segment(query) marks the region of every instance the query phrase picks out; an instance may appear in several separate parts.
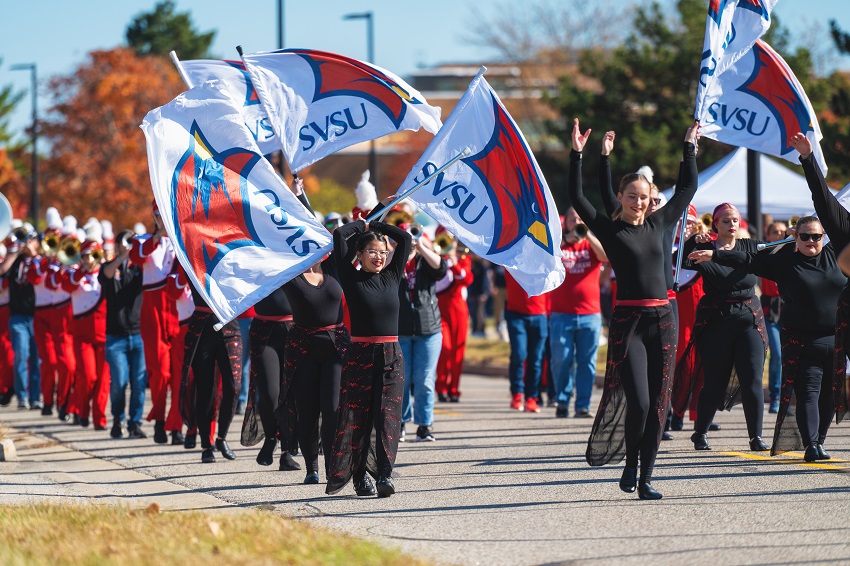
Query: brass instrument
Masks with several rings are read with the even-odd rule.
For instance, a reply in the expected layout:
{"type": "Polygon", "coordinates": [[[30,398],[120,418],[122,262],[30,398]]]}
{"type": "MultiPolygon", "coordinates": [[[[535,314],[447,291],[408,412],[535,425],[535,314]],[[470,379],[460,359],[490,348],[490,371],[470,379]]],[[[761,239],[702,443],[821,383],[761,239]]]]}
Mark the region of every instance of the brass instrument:
{"type": "Polygon", "coordinates": [[[421,237],[424,232],[423,228],[419,223],[411,222],[408,226],[406,231],[410,234],[413,240],[417,240],[421,238],[421,237]]]}
{"type": "Polygon", "coordinates": [[[586,225],[580,223],[575,226],[573,231],[578,238],[582,239],[586,238],[589,231],[586,225]]]}
{"type": "Polygon", "coordinates": [[[790,228],[794,228],[796,224],[799,220],[801,216],[794,216],[790,217],[787,224],[789,229],[790,228]]]}
{"type": "Polygon", "coordinates": [[[399,209],[393,209],[387,213],[383,220],[384,223],[396,226],[413,223],[414,219],[410,213],[399,209]]]}
{"type": "Polygon", "coordinates": [[[81,259],[80,252],[81,248],[81,244],[80,240],[73,236],[67,236],[61,240],[57,253],[57,257],[63,265],[74,265],[80,263],[81,259]]]}
{"type": "Polygon", "coordinates": [[[122,230],[118,235],[118,240],[121,245],[128,250],[132,248],[132,240],[134,236],[133,232],[129,230],[122,230]]]}
{"type": "Polygon", "coordinates": [[[433,244],[434,250],[438,255],[447,255],[455,245],[455,239],[453,235],[447,232],[442,232],[435,236],[433,244]]]}
{"type": "Polygon", "coordinates": [[[11,239],[13,244],[18,246],[25,245],[28,240],[30,235],[29,230],[23,226],[20,226],[11,231],[11,239]]]}
{"type": "Polygon", "coordinates": [[[99,249],[95,249],[90,252],[89,256],[93,262],[98,263],[102,261],[104,257],[104,251],[99,249]]]}
{"type": "Polygon", "coordinates": [[[49,233],[42,238],[41,245],[42,253],[48,256],[55,256],[58,251],[61,239],[59,235],[55,233],[49,233]]]}
{"type": "Polygon", "coordinates": [[[712,213],[704,213],[700,218],[701,224],[705,227],[707,231],[710,231],[712,227],[713,217],[712,213]]]}

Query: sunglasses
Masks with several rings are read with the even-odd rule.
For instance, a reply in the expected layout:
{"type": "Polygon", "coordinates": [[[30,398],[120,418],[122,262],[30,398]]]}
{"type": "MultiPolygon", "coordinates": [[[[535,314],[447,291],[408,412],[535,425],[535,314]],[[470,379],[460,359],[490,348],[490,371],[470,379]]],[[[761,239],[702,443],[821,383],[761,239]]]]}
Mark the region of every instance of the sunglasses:
{"type": "Polygon", "coordinates": [[[822,239],[823,235],[822,233],[800,233],[798,234],[800,241],[806,242],[810,240],[814,242],[818,242],[822,239]]]}
{"type": "Polygon", "coordinates": [[[661,204],[662,199],[660,198],[651,198],[650,200],[657,206],[661,204]]]}

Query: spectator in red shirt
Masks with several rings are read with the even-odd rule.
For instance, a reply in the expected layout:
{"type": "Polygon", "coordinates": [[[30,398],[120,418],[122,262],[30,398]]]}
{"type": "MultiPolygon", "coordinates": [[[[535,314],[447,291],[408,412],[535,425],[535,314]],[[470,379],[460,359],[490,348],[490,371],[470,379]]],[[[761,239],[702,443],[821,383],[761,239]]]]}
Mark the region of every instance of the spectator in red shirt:
{"type": "Polygon", "coordinates": [[[569,413],[569,405],[575,389],[575,417],[592,417],[589,407],[596,370],[596,362],[599,339],[602,327],[599,277],[601,264],[608,260],[598,240],[588,231],[574,209],[570,208],[564,216],[563,224],[562,259],[566,272],[566,277],[562,285],[551,293],[551,312],[549,320],[550,360],[557,402],[556,417],[565,418],[569,413]]]}
{"type": "Polygon", "coordinates": [[[512,396],[511,409],[524,410],[528,412],[540,412],[538,398],[544,349],[548,335],[548,297],[544,295],[530,297],[506,270],[505,275],[507,297],[505,314],[511,350],[509,368],[510,389],[512,396]],[[523,394],[526,402],[523,408],[523,394]]]}

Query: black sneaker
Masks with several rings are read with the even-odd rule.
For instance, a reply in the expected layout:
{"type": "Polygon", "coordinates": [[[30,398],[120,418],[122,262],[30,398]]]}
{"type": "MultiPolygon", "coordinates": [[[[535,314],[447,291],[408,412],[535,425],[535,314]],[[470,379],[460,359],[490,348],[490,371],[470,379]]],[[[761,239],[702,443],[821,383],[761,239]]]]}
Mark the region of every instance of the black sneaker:
{"type": "Polygon", "coordinates": [[[215,442],[215,448],[220,451],[225,458],[229,460],[236,460],[236,455],[230,447],[225,439],[217,438],[215,442]]]}
{"type": "Polygon", "coordinates": [[[155,443],[161,444],[165,444],[168,442],[168,438],[167,434],[165,430],[165,420],[157,420],[155,422],[153,439],[155,443]]]}
{"type": "Polygon", "coordinates": [[[90,423],[89,422],[89,418],[80,417],[79,421],[79,425],[84,428],[88,427],[90,423]]]}
{"type": "Polygon", "coordinates": [[[372,496],[376,495],[377,491],[371,480],[367,474],[361,480],[355,479],[353,483],[356,495],[361,497],[372,496]]]}
{"type": "Polygon", "coordinates": [[[48,404],[44,405],[41,411],[41,415],[44,416],[52,416],[53,405],[51,404],[48,404]]]}
{"type": "Polygon", "coordinates": [[[445,393],[438,393],[438,401],[441,402],[448,402],[449,400],[449,398],[447,394],[445,393]]]}
{"type": "Polygon", "coordinates": [[[295,460],[292,454],[288,451],[284,451],[281,455],[279,462],[279,471],[289,471],[300,470],[301,468],[300,464],[295,460]]]}
{"type": "Polygon", "coordinates": [[[69,415],[65,406],[60,406],[57,411],[58,415],[58,420],[62,422],[68,422],[70,419],[70,415],[69,415]]]}
{"type": "Polygon", "coordinates": [[[682,431],[684,426],[684,422],[683,417],[673,414],[671,421],[671,425],[670,427],[672,431],[682,431]]]}
{"type": "Polygon", "coordinates": [[[595,417],[595,416],[592,412],[587,409],[577,409],[574,414],[574,418],[589,418],[591,419],[595,417]]]}
{"type": "Polygon", "coordinates": [[[555,413],[556,418],[567,418],[569,415],[569,408],[568,408],[565,403],[564,405],[558,405],[556,408],[556,415],[555,413]]]}
{"type": "Polygon", "coordinates": [[[176,446],[184,445],[185,440],[182,432],[178,430],[179,431],[171,431],[171,445],[178,445],[176,446]]]}
{"type": "Polygon", "coordinates": [[[204,448],[202,452],[202,460],[201,458],[202,463],[215,463],[216,460],[214,452],[212,448],[204,448]]]}
{"type": "Polygon", "coordinates": [[[188,433],[185,435],[184,444],[183,442],[184,449],[194,449],[196,446],[197,433],[188,433]]]}
{"type": "Polygon", "coordinates": [[[8,406],[14,396],[14,390],[10,389],[1,395],[0,393],[0,406],[8,406]]]}
{"type": "Polygon", "coordinates": [[[417,428],[415,440],[417,442],[432,442],[436,440],[432,433],[431,427],[425,426],[420,426],[417,428]]]}
{"type": "Polygon", "coordinates": [[[127,437],[130,439],[143,439],[148,437],[141,428],[141,424],[132,422],[128,424],[127,431],[127,437]]]}
{"type": "Polygon", "coordinates": [[[376,489],[378,498],[385,498],[390,496],[395,493],[394,485],[390,477],[379,477],[376,483],[376,489]]]}
{"type": "Polygon", "coordinates": [[[256,462],[260,465],[265,466],[271,466],[274,460],[274,455],[277,445],[277,439],[273,437],[267,437],[265,440],[263,445],[256,458],[256,462]]]}
{"type": "Polygon", "coordinates": [[[405,425],[403,422],[402,424],[399,436],[399,442],[405,442],[406,440],[406,434],[405,425]]]}

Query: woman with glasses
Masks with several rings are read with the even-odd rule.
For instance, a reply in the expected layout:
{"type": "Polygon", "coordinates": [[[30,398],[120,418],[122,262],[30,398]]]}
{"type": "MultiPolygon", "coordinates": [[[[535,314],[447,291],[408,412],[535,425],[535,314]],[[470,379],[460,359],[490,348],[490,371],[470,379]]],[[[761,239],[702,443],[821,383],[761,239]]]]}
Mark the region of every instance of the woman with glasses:
{"type": "Polygon", "coordinates": [[[583,194],[581,174],[582,152],[591,130],[582,134],[576,118],[572,135],[573,149],[570,156],[569,195],[575,209],[600,241],[613,268],[618,274],[617,303],[609,326],[609,347],[604,390],[588,444],[586,456],[591,467],[627,459],[620,483],[622,491],[634,492],[637,487],[640,499],[658,500],[662,495],[651,486],[651,478],[669,404],[677,337],[674,326],[674,315],[667,297],[666,272],[670,270],[670,249],[664,246],[665,233],[672,230],[697,190],[696,143],[700,126],[696,122],[688,131],[684,139],[682,180],[667,205],[648,217],[651,185],[643,174],[626,174],[621,181],[617,197],[619,206],[610,219],[598,212],[583,194]],[[640,480],[638,485],[638,464],[640,460],[640,480]]]}
{"type": "Polygon", "coordinates": [[[342,371],[338,421],[330,456],[330,464],[326,494],[338,493],[353,476],[355,492],[359,496],[375,495],[387,497],[396,492],[391,477],[401,430],[401,409],[404,381],[404,361],[398,341],[399,306],[399,286],[412,245],[412,237],[405,231],[383,222],[358,220],[339,227],[333,234],[337,271],[351,317],[351,343],[346,351],[342,371]],[[375,433],[374,455],[377,462],[370,461],[372,431],[374,427],[375,433]],[[377,478],[377,490],[366,475],[367,469],[377,478]],[[389,238],[397,244],[395,250],[391,252],[389,238]],[[352,264],[356,259],[359,265],[359,270],[352,264]]]}
{"type": "MultiPolygon", "coordinates": [[[[790,142],[800,154],[800,159],[811,192],[815,210],[822,223],[830,239],[830,244],[838,257],[839,268],[844,266],[843,273],[850,273],[846,261],[850,247],[850,213],[836,199],[829,190],[820,168],[814,160],[811,143],[803,133],[797,133],[790,142]]],[[[839,299],[836,321],[834,366],[833,371],[834,407],[837,423],[841,422],[848,412],[848,394],[846,374],[846,357],[850,349],[850,333],[847,328],[850,323],[850,289],[846,285],[839,299]]]]}
{"type": "Polygon", "coordinates": [[[796,225],[795,253],[758,254],[725,249],[692,251],[688,258],[697,264],[710,261],[736,268],[776,281],[783,301],[781,316],[783,384],[771,455],[804,447],[806,462],[829,458],[823,447],[833,413],[832,385],[836,314],[836,306],[847,280],[839,268],[832,245],[823,245],[824,228],[815,216],[801,217],[796,225]],[[796,422],[799,432],[785,418],[794,393],[796,397],[796,422]]]}
{"type": "MultiPolygon", "coordinates": [[[[692,376],[702,370],[705,383],[698,395],[696,420],[691,438],[696,450],[711,450],[706,436],[717,409],[730,410],[739,399],[743,406],[750,448],[754,451],[768,451],[768,447],[761,438],[764,404],[762,377],[767,346],[767,338],[762,307],[753,290],[759,279],[746,270],[713,263],[692,263],[686,260],[682,267],[700,272],[703,279],[704,295],[698,304],[694,329],[682,358],[687,360],[690,348],[695,348],[698,358],[693,365],[681,364],[677,369],[676,379],[681,382],[696,383],[692,376]],[[690,376],[679,373],[691,372],[690,376]]],[[[758,241],[739,237],[741,216],[737,208],[728,202],[716,206],[712,216],[711,235],[703,234],[695,235],[685,242],[683,253],[687,255],[696,250],[731,250],[747,253],[756,253],[758,241]]]]}

